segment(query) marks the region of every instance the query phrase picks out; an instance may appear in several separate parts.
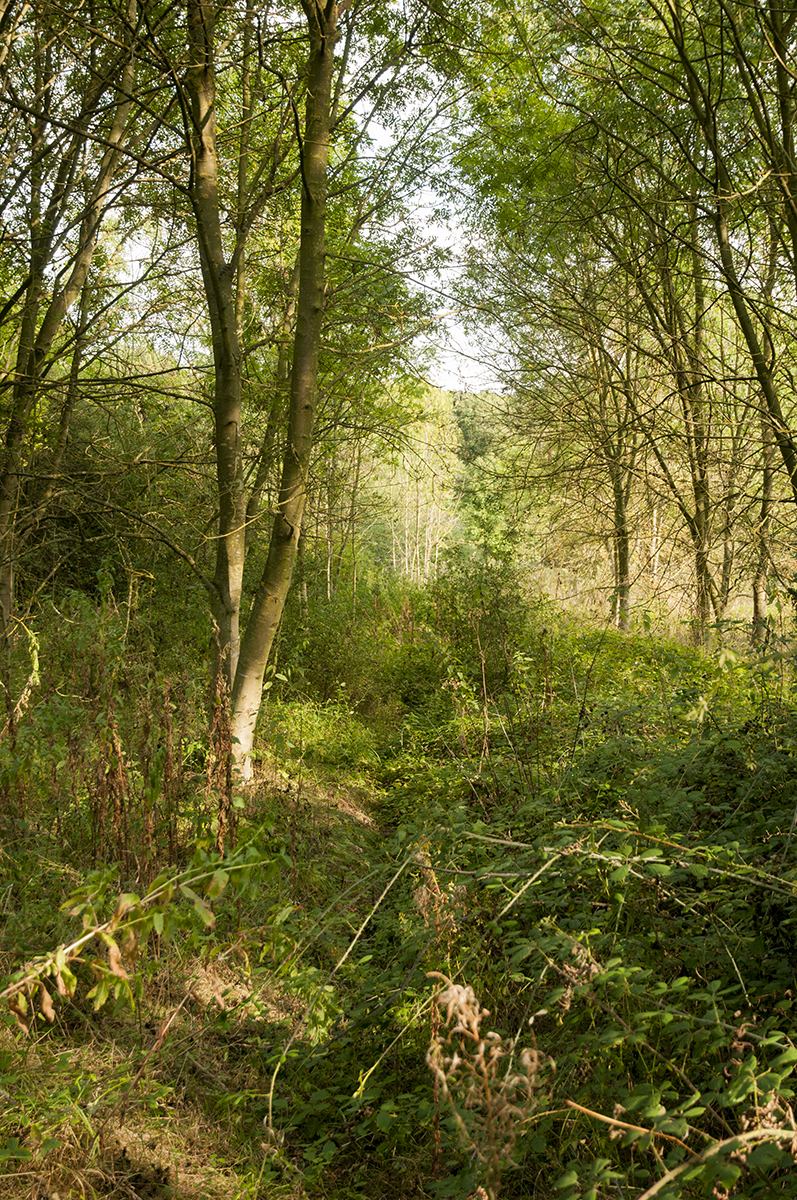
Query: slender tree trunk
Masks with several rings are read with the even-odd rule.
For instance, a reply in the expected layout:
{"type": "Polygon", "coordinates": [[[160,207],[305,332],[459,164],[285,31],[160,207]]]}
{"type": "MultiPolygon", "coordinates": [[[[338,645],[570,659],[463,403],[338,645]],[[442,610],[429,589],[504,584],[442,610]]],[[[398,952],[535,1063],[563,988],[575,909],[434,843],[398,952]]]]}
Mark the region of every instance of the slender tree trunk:
{"type": "MultiPolygon", "coordinates": [[[[773,367],[772,341],[759,305],[752,304],[742,285],[736,266],[729,224],[730,200],[737,192],[719,141],[719,131],[723,129],[691,59],[680,13],[672,6],[673,19],[667,30],[683,66],[692,112],[705,138],[715,169],[714,226],[722,274],[767,408],[774,437],[788,475],[793,496],[797,501],[797,446],[782,410],[773,367]],[[764,341],[759,337],[756,317],[762,329],[764,341]]],[[[797,237],[797,214],[793,192],[792,87],[785,61],[778,56],[784,52],[783,29],[776,5],[770,5],[769,14],[773,21],[772,33],[779,86],[778,104],[783,141],[780,147],[773,135],[774,125],[760,105],[761,96],[751,84],[749,65],[729,6],[722,9],[734,33],[732,40],[751,112],[757,124],[762,144],[768,151],[773,173],[786,200],[784,215],[793,237],[797,237]]]]}
{"type": "Polygon", "coordinates": [[[241,448],[242,392],[242,359],[237,300],[238,287],[233,266],[226,260],[222,238],[218,172],[215,59],[214,55],[215,9],[207,0],[188,0],[187,17],[191,60],[185,85],[190,104],[191,200],[196,225],[203,282],[209,314],[214,362],[214,434],[216,454],[219,519],[211,605],[218,630],[218,647],[228,688],[234,680],[240,645],[240,610],[245,554],[245,497],[241,448]]]}
{"type": "Polygon", "coordinates": [[[362,462],[362,443],[358,442],[355,451],[354,473],[350,487],[350,494],[349,511],[344,525],[340,543],[335,555],[334,578],[336,589],[340,583],[344,565],[344,556],[347,546],[351,544],[353,561],[356,556],[355,537],[357,510],[362,462]]]}
{"type": "Polygon", "coordinates": [[[694,637],[696,644],[702,645],[705,641],[712,610],[711,601],[710,568],[707,550],[698,534],[696,539],[695,556],[696,598],[694,637]]]}
{"type": "Polygon", "coordinates": [[[761,504],[756,532],[757,554],[753,582],[753,617],[751,638],[754,645],[759,645],[764,642],[767,630],[767,608],[768,604],[767,575],[770,562],[770,537],[771,511],[773,502],[774,462],[773,437],[767,417],[762,414],[761,423],[762,453],[762,481],[761,504]]]}
{"type": "Polygon", "coordinates": [[[286,398],[290,383],[290,341],[296,313],[296,298],[299,282],[299,263],[298,258],[288,283],[285,308],[281,327],[275,376],[275,384],[265,432],[262,439],[254,485],[251,490],[246,512],[246,549],[250,549],[256,535],[263,494],[274,466],[273,455],[278,425],[284,418],[284,413],[287,408],[286,398]]]}
{"type": "MultiPolygon", "coordinates": [[[[764,644],[768,633],[767,612],[768,603],[767,576],[771,561],[770,543],[771,527],[771,514],[774,496],[774,441],[771,423],[762,411],[760,418],[762,484],[760,512],[756,533],[757,553],[753,581],[753,613],[751,639],[753,646],[764,644]]],[[[770,214],[769,223],[769,258],[764,290],[767,306],[771,304],[777,276],[777,272],[780,232],[780,223],[777,216],[770,214]]],[[[793,245],[797,247],[797,230],[792,199],[788,206],[793,245]]],[[[791,104],[788,108],[788,143],[790,150],[792,146],[791,129],[791,104]]]]}
{"type": "MultiPolygon", "coordinates": [[[[59,229],[89,140],[82,128],[76,128],[50,184],[48,201],[44,175],[43,152],[51,127],[49,107],[52,97],[50,53],[33,53],[38,92],[42,97],[42,110],[32,123],[32,136],[29,210],[31,237],[28,286],[19,332],[14,383],[0,471],[0,670],[6,688],[15,596],[15,570],[21,514],[19,508],[20,487],[32,415],[38,397],[42,372],[69,310],[84,291],[121,154],[130,116],[135,73],[133,42],[137,19],[137,0],[128,0],[126,16],[131,39],[127,61],[122,68],[116,107],[104,138],[105,148],[83,210],[75,246],[64,277],[60,275],[48,303],[43,302],[47,274],[60,247],[59,229]]],[[[91,115],[107,81],[95,82],[84,100],[86,113],[91,115]]],[[[50,499],[41,497],[40,509],[50,499]]]]}
{"type": "Polygon", "coordinates": [[[730,597],[733,567],[736,553],[736,546],[733,529],[737,496],[734,491],[728,491],[723,507],[723,551],[717,613],[716,620],[722,620],[730,597]]]}
{"type": "Polygon", "coordinates": [[[307,480],[317,405],[317,382],[324,299],[327,171],[331,117],[334,43],[336,38],[339,8],[335,0],[301,0],[308,24],[310,47],[305,129],[301,150],[302,169],[301,239],[299,258],[299,286],[290,395],[289,427],[279,494],[267,560],[242,642],[232,695],[232,730],[237,764],[245,778],[251,776],[251,754],[257,717],[260,709],[264,673],[293,574],[306,499],[307,480]]]}
{"type": "Polygon", "coordinates": [[[40,522],[53,496],[67,446],[71,421],[78,396],[78,386],[89,324],[90,286],[88,280],[84,284],[71,358],[68,388],[60,413],[58,431],[47,466],[47,474],[43,479],[38,490],[32,492],[24,514],[18,514],[16,524],[16,536],[19,546],[28,541],[40,522]]]}
{"type": "Polygon", "coordinates": [[[621,479],[613,478],[614,512],[613,545],[614,549],[615,586],[613,612],[617,628],[625,633],[630,627],[631,593],[630,564],[630,536],[624,490],[621,479]]]}
{"type": "Polygon", "coordinates": [[[659,576],[659,563],[661,547],[661,537],[660,533],[661,525],[661,519],[658,507],[655,503],[652,509],[650,556],[651,573],[654,589],[658,590],[659,576]]]}
{"type": "Polygon", "coordinates": [[[326,507],[326,600],[330,602],[333,592],[333,576],[334,542],[333,509],[332,484],[328,479],[327,486],[326,507]]]}
{"type": "Polygon", "coordinates": [[[727,203],[718,197],[716,204],[716,215],[715,224],[722,268],[740,328],[744,337],[765,401],[775,439],[788,474],[793,496],[797,501],[797,449],[781,407],[769,357],[764,353],[746,297],[740,284],[734,263],[727,221],[727,203]]]}

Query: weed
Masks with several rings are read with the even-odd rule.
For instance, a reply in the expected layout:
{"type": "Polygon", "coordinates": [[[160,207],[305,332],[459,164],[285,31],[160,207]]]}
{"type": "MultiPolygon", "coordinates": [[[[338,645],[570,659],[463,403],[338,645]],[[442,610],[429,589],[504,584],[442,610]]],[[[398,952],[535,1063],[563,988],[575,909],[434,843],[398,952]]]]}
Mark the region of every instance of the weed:
{"type": "Polygon", "coordinates": [[[516,1039],[505,1039],[495,1031],[481,1029],[490,1013],[480,1005],[471,986],[455,983],[438,972],[428,972],[429,977],[440,980],[446,986],[435,994],[434,1004],[445,1009],[444,1032],[438,1028],[433,1034],[426,1061],[449,1103],[464,1143],[484,1165],[484,1181],[489,1200],[496,1200],[503,1170],[510,1165],[518,1137],[535,1110],[544,1067],[553,1070],[553,1063],[540,1054],[535,1045],[518,1048],[516,1039]]]}

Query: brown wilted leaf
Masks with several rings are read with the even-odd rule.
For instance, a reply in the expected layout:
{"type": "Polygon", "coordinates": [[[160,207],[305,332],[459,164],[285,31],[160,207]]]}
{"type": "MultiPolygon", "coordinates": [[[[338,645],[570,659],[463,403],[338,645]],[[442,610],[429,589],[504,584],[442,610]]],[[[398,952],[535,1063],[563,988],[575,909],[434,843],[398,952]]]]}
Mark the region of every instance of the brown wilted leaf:
{"type": "Polygon", "coordinates": [[[129,978],[126,970],[122,962],[122,957],[120,949],[115,943],[111,943],[108,948],[110,968],[114,975],[125,980],[129,978]]]}
{"type": "Polygon", "coordinates": [[[136,931],[131,926],[127,926],[124,931],[122,939],[122,956],[130,962],[134,962],[137,954],[139,940],[136,931]]]}
{"type": "Polygon", "coordinates": [[[70,998],[74,996],[77,984],[76,978],[66,965],[56,970],[56,984],[58,992],[61,996],[70,998]]]}
{"type": "Polygon", "coordinates": [[[29,1033],[31,1024],[31,1016],[28,1014],[26,1001],[20,995],[19,1002],[16,996],[9,999],[9,1007],[19,1028],[23,1030],[26,1034],[29,1033]],[[25,1005],[24,1009],[21,1004],[25,1005]]]}
{"type": "Polygon", "coordinates": [[[110,929],[115,930],[129,911],[139,903],[139,897],[132,893],[124,893],[119,896],[114,914],[110,923],[110,929]]]}
{"type": "Polygon", "coordinates": [[[43,1014],[50,1023],[54,1022],[55,1018],[55,1013],[51,996],[44,984],[40,984],[40,1006],[43,1014]]]}

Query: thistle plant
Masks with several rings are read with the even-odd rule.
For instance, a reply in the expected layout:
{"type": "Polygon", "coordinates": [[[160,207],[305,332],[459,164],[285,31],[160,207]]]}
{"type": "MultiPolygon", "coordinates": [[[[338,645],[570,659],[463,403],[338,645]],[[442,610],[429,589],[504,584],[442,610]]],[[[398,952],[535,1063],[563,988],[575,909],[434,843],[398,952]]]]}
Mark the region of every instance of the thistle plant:
{"type": "Polygon", "coordinates": [[[440,1022],[435,1021],[426,1061],[450,1106],[464,1143],[484,1166],[484,1190],[489,1200],[496,1200],[503,1170],[510,1165],[518,1136],[533,1114],[544,1068],[555,1069],[553,1061],[540,1053],[535,1044],[518,1049],[517,1039],[504,1039],[498,1032],[481,1030],[491,1013],[481,1006],[470,986],[455,983],[439,972],[428,972],[429,977],[439,980],[444,986],[434,998],[435,1007],[444,1013],[440,1022]]]}

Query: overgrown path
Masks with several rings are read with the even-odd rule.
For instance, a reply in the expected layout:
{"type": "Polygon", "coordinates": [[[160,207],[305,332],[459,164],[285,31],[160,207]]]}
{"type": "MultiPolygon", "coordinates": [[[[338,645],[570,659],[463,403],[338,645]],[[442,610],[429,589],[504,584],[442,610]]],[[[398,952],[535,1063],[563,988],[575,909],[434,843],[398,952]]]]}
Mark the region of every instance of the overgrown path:
{"type": "MultiPolygon", "coordinates": [[[[152,879],[120,876],[119,865],[79,871],[49,828],[6,818],[1,954],[8,972],[29,960],[7,1010],[2,1050],[4,1193],[13,1199],[39,1194],[196,1199],[454,1196],[548,1197],[673,1196],[793,1194],[794,923],[797,726],[786,689],[774,696],[772,667],[736,656],[704,656],[649,638],[611,640],[588,633],[534,641],[503,688],[489,685],[487,670],[453,672],[396,722],[366,721],[345,704],[275,703],[256,784],[234,794],[235,846],[218,855],[218,799],[200,775],[178,803],[185,856],[152,879]],[[85,926],[81,947],[33,962],[34,955],[75,944],[85,926]]],[[[147,825],[131,826],[142,862],[146,862],[147,825]]]]}

